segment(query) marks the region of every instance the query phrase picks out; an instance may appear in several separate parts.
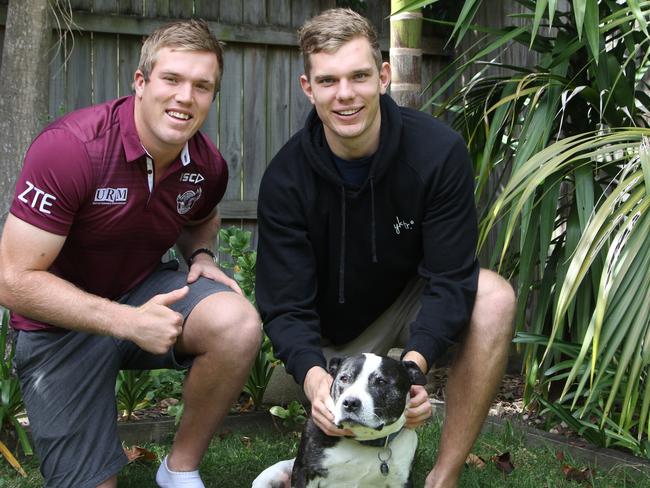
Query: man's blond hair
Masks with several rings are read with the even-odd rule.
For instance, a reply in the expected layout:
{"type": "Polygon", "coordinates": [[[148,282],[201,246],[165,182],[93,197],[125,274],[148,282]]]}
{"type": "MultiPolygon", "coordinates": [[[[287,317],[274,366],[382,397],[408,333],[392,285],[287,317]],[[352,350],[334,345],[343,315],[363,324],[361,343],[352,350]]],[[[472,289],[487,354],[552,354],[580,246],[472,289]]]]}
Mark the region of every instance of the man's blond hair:
{"type": "Polygon", "coordinates": [[[146,39],[142,46],[138,68],[142,73],[145,81],[148,81],[157,59],[158,52],[163,48],[172,48],[182,51],[195,51],[210,52],[215,54],[218,62],[218,71],[215,86],[215,96],[219,88],[221,78],[223,74],[223,58],[222,43],[216,39],[209,29],[207,22],[201,19],[189,19],[168,24],[157,29],[146,39]]]}
{"type": "Polygon", "coordinates": [[[370,22],[364,17],[348,8],[336,8],[327,10],[305,22],[298,32],[300,49],[303,55],[304,69],[305,74],[309,79],[311,68],[310,55],[321,52],[334,53],[346,43],[360,37],[367,39],[370,44],[377,69],[381,71],[382,58],[376,31],[370,22]]]}

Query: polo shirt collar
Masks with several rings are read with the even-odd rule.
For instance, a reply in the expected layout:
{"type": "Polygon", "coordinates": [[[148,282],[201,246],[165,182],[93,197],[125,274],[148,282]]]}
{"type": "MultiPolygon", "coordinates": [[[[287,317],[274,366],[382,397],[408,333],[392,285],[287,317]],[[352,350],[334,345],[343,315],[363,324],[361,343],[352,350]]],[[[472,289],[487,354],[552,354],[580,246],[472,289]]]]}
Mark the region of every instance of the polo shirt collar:
{"type": "Polygon", "coordinates": [[[184,146],[181,152],[180,158],[183,166],[187,166],[191,161],[191,160],[189,152],[189,141],[187,141],[184,146]]]}
{"type": "MultiPolygon", "coordinates": [[[[138,160],[146,155],[150,157],[140,140],[135,125],[134,110],[135,102],[135,98],[132,94],[131,96],[124,97],[123,102],[119,108],[119,118],[121,138],[125,153],[126,161],[130,162],[138,160]]],[[[180,157],[181,162],[184,167],[190,164],[191,160],[189,149],[189,140],[185,144],[181,152],[180,157]]]]}

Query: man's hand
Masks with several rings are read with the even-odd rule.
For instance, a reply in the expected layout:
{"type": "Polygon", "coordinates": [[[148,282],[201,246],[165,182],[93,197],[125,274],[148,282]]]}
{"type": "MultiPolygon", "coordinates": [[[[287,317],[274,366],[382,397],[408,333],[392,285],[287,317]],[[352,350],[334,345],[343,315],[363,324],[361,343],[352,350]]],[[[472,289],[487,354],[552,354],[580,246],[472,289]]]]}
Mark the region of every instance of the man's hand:
{"type": "Polygon", "coordinates": [[[324,369],[318,366],[314,366],[308,372],[304,381],[304,391],[311,404],[311,414],[315,424],[327,435],[332,436],[348,436],[353,435],[351,431],[337,428],[333,422],[334,418],[333,411],[335,407],[332,399],[330,395],[330,391],[333,379],[324,369]]]}
{"type": "MultiPolygon", "coordinates": [[[[410,399],[407,406],[406,417],[406,426],[410,428],[414,428],[424,423],[432,414],[432,409],[427,392],[423,386],[417,385],[412,385],[410,391],[410,399]]],[[[428,372],[428,365],[425,358],[421,354],[416,351],[408,351],[404,356],[404,360],[415,362],[423,373],[428,372]]]]}
{"type": "Polygon", "coordinates": [[[185,297],[189,291],[189,287],[185,286],[165,294],[160,294],[153,297],[135,310],[140,314],[137,322],[133,324],[128,324],[130,334],[126,338],[134,342],[142,349],[155,354],[164,354],[175,344],[178,337],[182,332],[183,316],[169,308],[169,306],[185,297]]]}
{"type": "Polygon", "coordinates": [[[218,268],[210,256],[206,254],[199,254],[194,259],[187,275],[187,283],[193,283],[201,276],[224,284],[237,293],[243,296],[243,293],[236,281],[227,276],[223,271],[218,268]]]}
{"type": "Polygon", "coordinates": [[[424,423],[432,414],[432,407],[427,393],[424,387],[420,385],[412,385],[410,391],[410,398],[406,412],[406,427],[411,428],[415,428],[424,423]]]}

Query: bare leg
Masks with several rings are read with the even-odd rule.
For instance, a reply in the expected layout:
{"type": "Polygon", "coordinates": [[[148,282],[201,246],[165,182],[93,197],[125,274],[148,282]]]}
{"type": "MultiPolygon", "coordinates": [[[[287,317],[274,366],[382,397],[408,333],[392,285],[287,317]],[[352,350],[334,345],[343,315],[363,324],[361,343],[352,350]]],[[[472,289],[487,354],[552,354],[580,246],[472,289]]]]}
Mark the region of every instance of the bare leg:
{"type": "Polygon", "coordinates": [[[507,281],[490,271],[482,269],[480,273],[478,290],[475,305],[468,330],[450,370],[447,385],[445,416],[438,455],[434,468],[429,474],[425,483],[425,488],[453,488],[457,487],[463,465],[479,434],[505,370],[513,331],[513,321],[515,309],[515,299],[513,291],[507,281]]]}
{"type": "Polygon", "coordinates": [[[203,299],[192,311],[186,322],[182,336],[177,345],[179,351],[196,354],[192,367],[184,385],[183,396],[185,406],[183,416],[167,461],[169,469],[176,471],[192,471],[198,469],[201,459],[218,427],[242,389],[260,345],[261,337],[260,319],[252,305],[244,298],[234,293],[222,292],[203,299]]]}

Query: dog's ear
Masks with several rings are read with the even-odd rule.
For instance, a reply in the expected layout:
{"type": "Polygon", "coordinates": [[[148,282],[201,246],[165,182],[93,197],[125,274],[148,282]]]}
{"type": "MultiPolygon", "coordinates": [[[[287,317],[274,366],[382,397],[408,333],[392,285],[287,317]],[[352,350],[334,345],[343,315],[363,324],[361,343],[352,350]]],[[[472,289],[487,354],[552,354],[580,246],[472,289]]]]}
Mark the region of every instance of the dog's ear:
{"type": "Polygon", "coordinates": [[[345,358],[336,357],[334,357],[330,359],[328,366],[328,373],[333,377],[335,377],[344,359],[345,358]]]}
{"type": "Polygon", "coordinates": [[[415,362],[406,360],[403,360],[402,363],[405,367],[412,385],[426,385],[427,381],[426,377],[415,362]]]}

